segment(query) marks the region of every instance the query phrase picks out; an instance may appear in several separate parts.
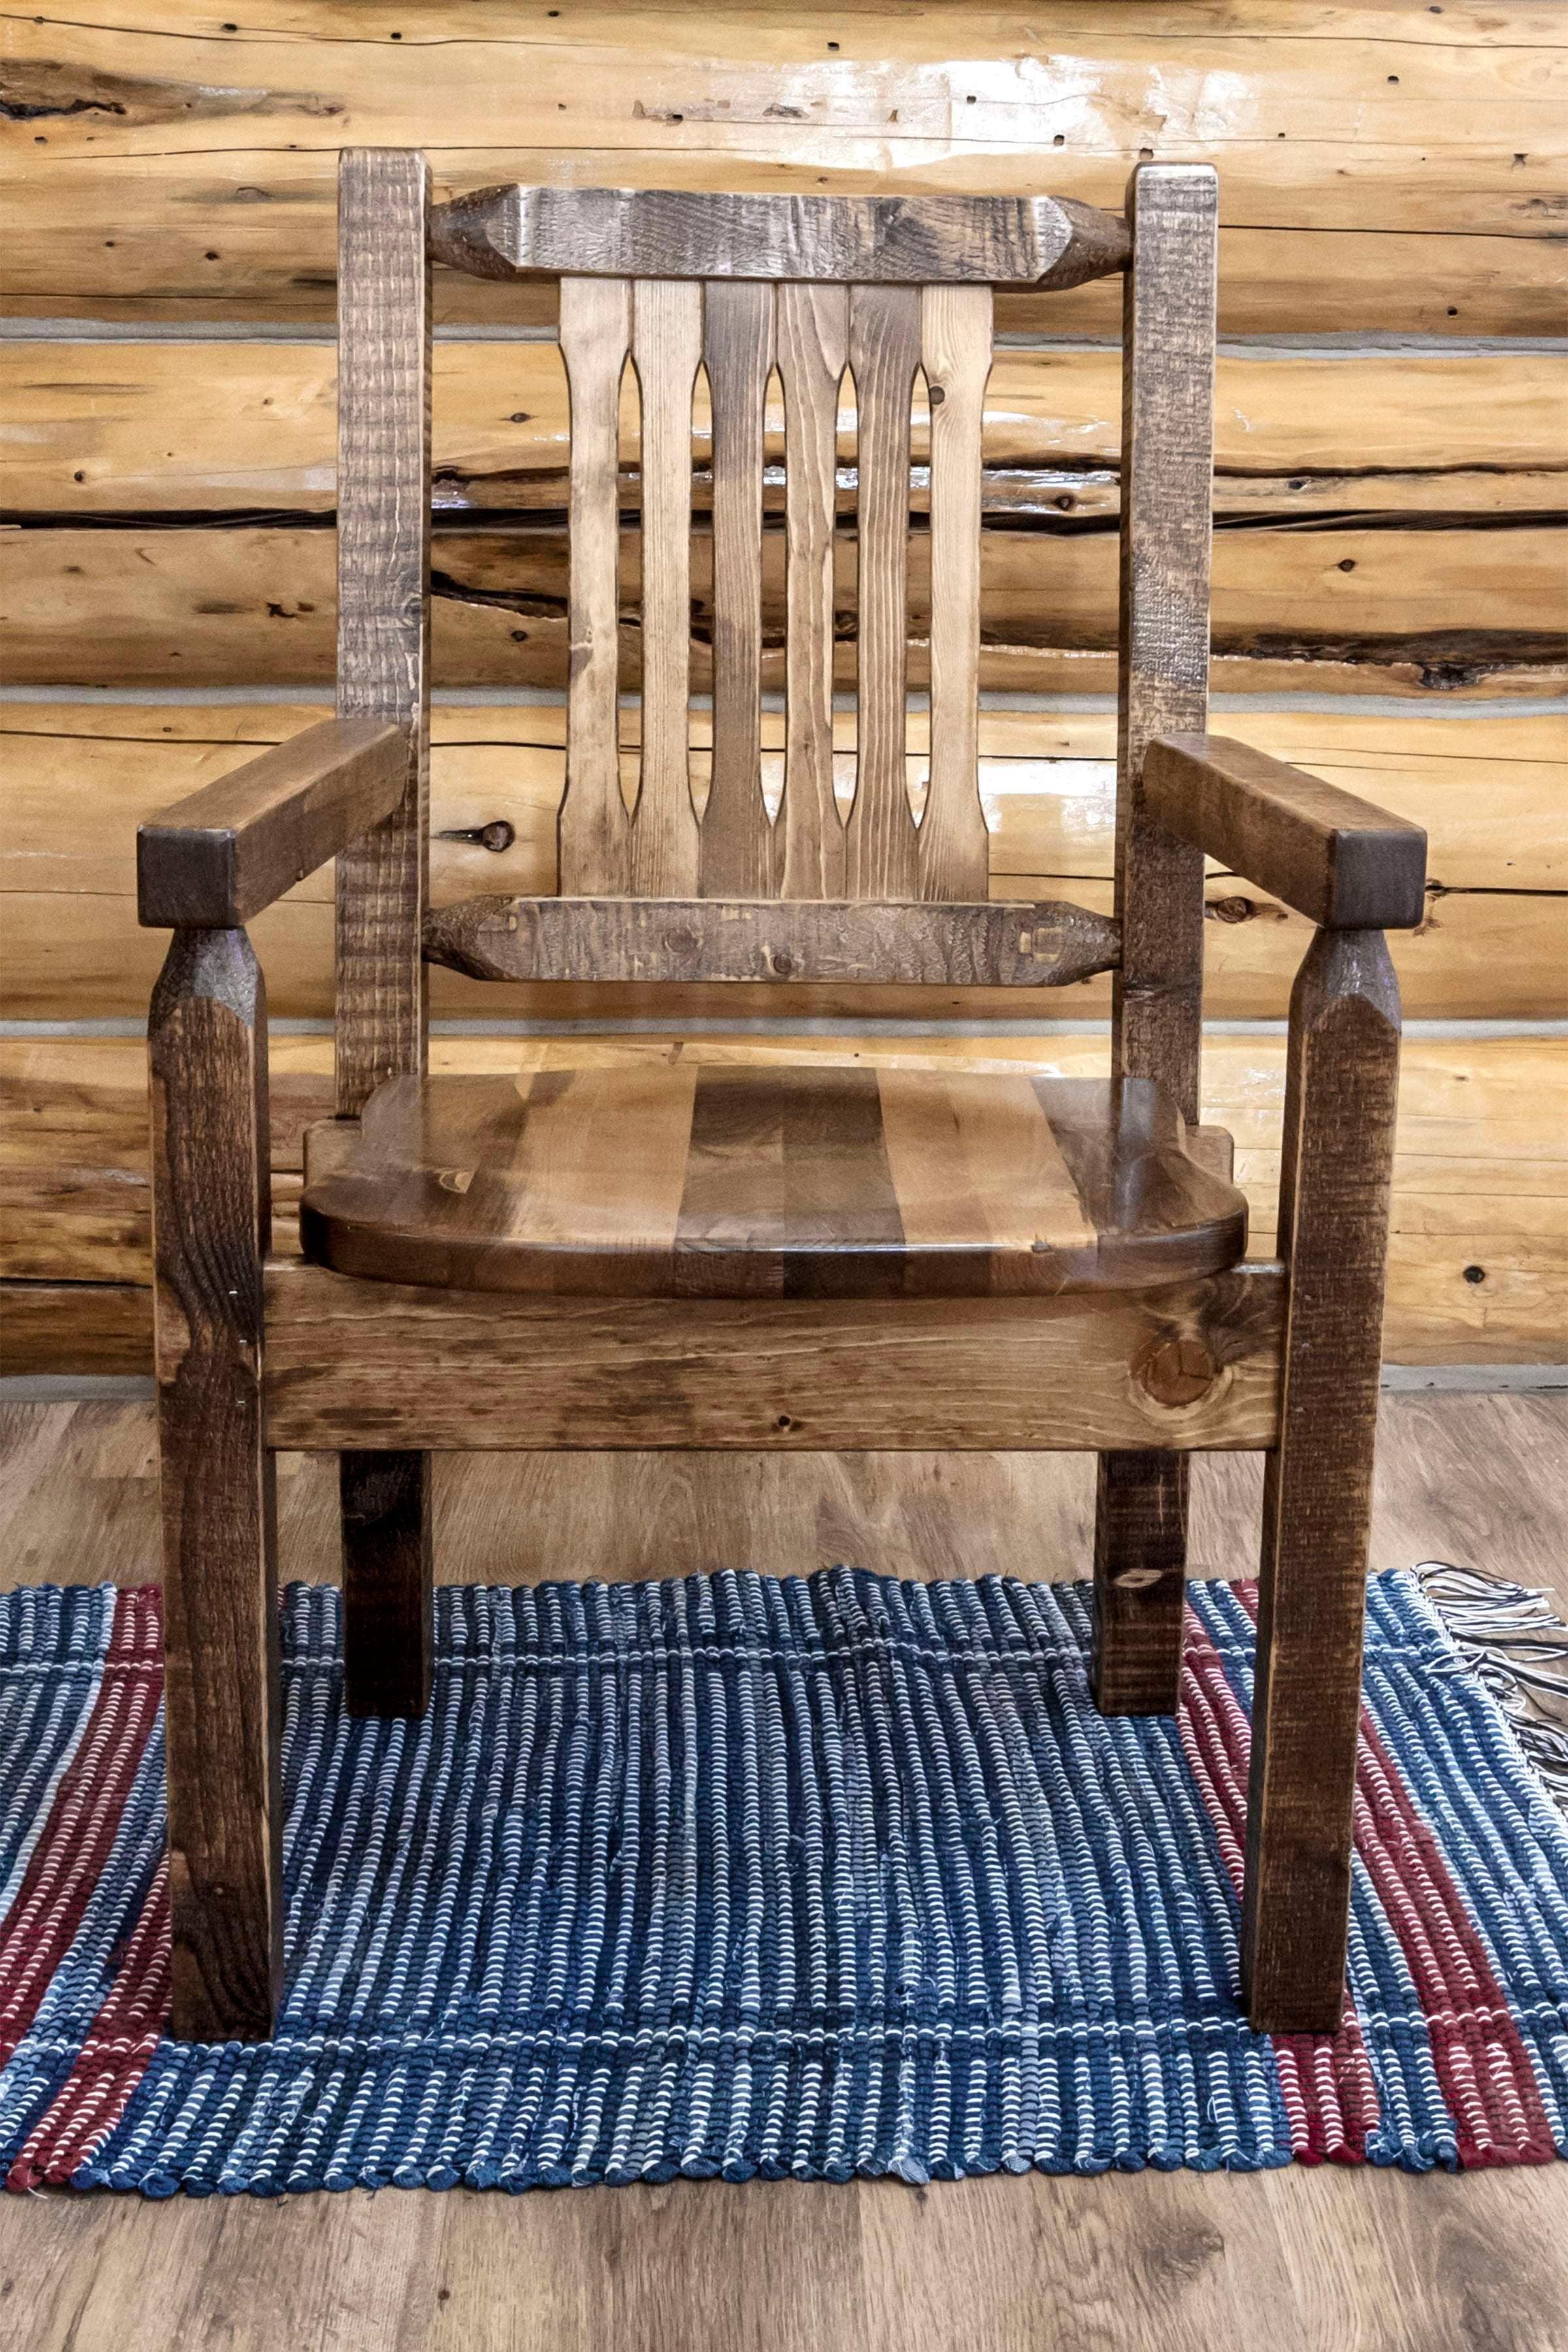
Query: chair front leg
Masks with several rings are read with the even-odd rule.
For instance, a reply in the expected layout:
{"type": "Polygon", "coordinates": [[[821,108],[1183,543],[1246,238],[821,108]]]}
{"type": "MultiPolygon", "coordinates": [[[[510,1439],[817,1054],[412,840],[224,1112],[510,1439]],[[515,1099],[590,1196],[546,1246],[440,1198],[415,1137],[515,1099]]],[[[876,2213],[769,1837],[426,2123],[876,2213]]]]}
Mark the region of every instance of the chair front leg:
{"type": "Polygon", "coordinates": [[[1103,1716],[1175,1713],[1182,1658],[1189,1462],[1185,1454],[1153,1450],[1100,1454],[1098,1462],[1094,1563],[1094,1645],[1091,1677],[1094,1702],[1103,1716]]]}
{"type": "Polygon", "coordinates": [[[1382,931],[1318,931],[1291,995],[1279,1244],[1287,1265],[1287,1314],[1279,1444],[1268,1461],[1242,1929],[1243,1988],[1252,2025],[1274,2032],[1333,2032],[1342,2014],[1352,1849],[1352,1809],[1362,1692],[1363,1636],[1400,1033],[1398,988],[1382,931]]]}
{"type": "Polygon", "coordinates": [[[166,1727],[173,1954],[173,2031],[183,2038],[258,2040],[272,2034],[281,1980],[283,1925],[279,1655],[273,1458],[264,1444],[262,1404],[262,1269],[269,1226],[265,990],[243,929],[177,929],[150,1007],[149,1041],[153,1113],[154,1276],[166,1677],[166,1727]]]}

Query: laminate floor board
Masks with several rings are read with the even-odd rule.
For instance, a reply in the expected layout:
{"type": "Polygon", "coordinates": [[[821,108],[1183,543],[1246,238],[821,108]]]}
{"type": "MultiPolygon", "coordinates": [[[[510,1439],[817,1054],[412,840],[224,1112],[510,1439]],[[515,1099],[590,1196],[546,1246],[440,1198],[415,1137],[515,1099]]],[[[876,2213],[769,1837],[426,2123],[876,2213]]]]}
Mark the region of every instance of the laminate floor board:
{"type": "MultiPolygon", "coordinates": [[[[0,2347],[38,2352],[1568,2352],[1568,2165],[1455,2178],[1296,2168],[1260,2176],[1004,2177],[931,2186],[703,2183],[521,2197],[406,2192],[150,2203],[65,2194],[0,2200],[0,2347]]],[[[453,1457],[437,1464],[437,1573],[446,1581],[649,1576],[735,1564],[798,1574],[843,1558],[896,1575],[1085,1574],[1089,1559],[1092,1462],[1073,1455],[621,1455],[453,1457]]],[[[1384,1398],[1372,1567],[1436,1557],[1476,1562],[1568,1596],[1568,1393],[1403,1392],[1384,1398]]],[[[56,1404],[0,1409],[0,1582],[149,1581],[157,1574],[156,1479],[149,1405],[56,1404]]],[[[1244,1455],[1200,1457],[1194,1469],[1194,1572],[1244,1575],[1256,1561],[1262,1465],[1244,1455]]],[[[335,1482],[331,1461],[290,1455],[279,1465],[282,1573],[320,1580],[336,1576],[335,1482]]]]}

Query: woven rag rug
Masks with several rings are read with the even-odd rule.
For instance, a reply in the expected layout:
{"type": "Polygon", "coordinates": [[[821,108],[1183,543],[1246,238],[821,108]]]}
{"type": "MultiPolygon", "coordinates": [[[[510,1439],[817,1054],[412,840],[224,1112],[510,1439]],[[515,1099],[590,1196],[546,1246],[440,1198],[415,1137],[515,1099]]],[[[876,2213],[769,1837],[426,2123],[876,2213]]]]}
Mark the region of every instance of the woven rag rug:
{"type": "Polygon", "coordinates": [[[1541,2161],[1568,2152],[1568,1830],[1498,1697],[1408,1573],[1371,1587],[1347,2004],[1334,2036],[1273,2039],[1250,2031],[1237,2001],[1237,1928],[1256,1594],[1248,1585],[1193,1584],[1180,1716],[1102,1721],[1088,1696],[1089,1590],[995,1580],[918,1585],[840,1568],[801,1581],[738,1572],[640,1584],[445,1589],[438,1594],[436,1698],[421,1724],[350,1720],[342,1710],[339,1595],[296,1585],[283,1598],[288,1992],[272,2042],[187,2045],[167,2038],[168,1927],[157,1595],[102,1588],[20,1590],[0,1601],[0,2139],[13,2188],[60,2181],[162,2195],[382,2186],[527,2186],[701,2176],[943,2178],[996,2170],[1266,2167],[1325,2158],[1423,2168],[1541,2161]]]}

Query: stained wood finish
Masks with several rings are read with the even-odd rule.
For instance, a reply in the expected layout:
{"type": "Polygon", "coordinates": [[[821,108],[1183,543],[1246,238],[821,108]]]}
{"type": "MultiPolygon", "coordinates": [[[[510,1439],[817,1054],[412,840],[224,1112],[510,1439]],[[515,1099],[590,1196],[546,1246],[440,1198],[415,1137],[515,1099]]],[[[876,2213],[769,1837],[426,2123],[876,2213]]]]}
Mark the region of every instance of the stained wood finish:
{"type": "MultiPolygon", "coordinates": [[[[1189,1479],[1187,1457],[1146,1451],[1101,1454],[1098,1459],[1095,1512],[1093,1696],[1105,1716],[1175,1713],[1182,1660],[1189,1479]]],[[[1185,1370],[1179,1349],[1172,1352],[1167,1368],[1173,1390],[1180,1385],[1185,1370]]],[[[1201,1384],[1205,1368],[1194,1363],[1193,1374],[1201,1384]]]]}
{"type": "Polygon", "coordinates": [[[1119,951],[1116,925],[1066,901],[911,906],[838,901],[495,898],[469,899],[436,910],[426,921],[426,950],[429,961],[483,980],[579,980],[588,973],[605,982],[811,982],[1037,987],[1068,984],[1113,967],[1119,951]]]}
{"type": "Polygon", "coordinates": [[[858,469],[858,747],[855,795],[846,828],[847,895],[856,898],[911,899],[919,895],[917,838],[905,775],[907,692],[909,485],[911,392],[920,360],[922,299],[920,289],[862,285],[850,292],[848,356],[856,394],[858,469]]]}
{"type": "Polygon", "coordinates": [[[566,1300],[356,1280],[300,1261],[275,1259],[268,1271],[267,1435],[279,1449],[731,1449],[760,1452],[1178,1448],[1255,1450],[1277,1434],[1281,1269],[1249,1265],[1177,1288],[1005,1298],[566,1300]],[[1169,1376],[1173,1349],[1214,1367],[1204,1392],[1169,1376]]]}
{"type": "Polygon", "coordinates": [[[340,1455],[340,1505],[343,1543],[345,1706],[350,1716],[416,1718],[424,1715],[430,1697],[434,1654],[431,1498],[427,1457],[422,1453],[344,1451],[340,1455]]]}
{"type": "MultiPolygon", "coordinates": [[[[1218,184],[1211,166],[1142,164],[1132,175],[1126,203],[1133,246],[1124,286],[1115,913],[1123,925],[1123,960],[1112,984],[1112,1069],[1160,1082],[1189,1120],[1198,1118],[1204,947],[1203,851],[1163,830],[1144,806],[1142,776],[1148,743],[1160,731],[1203,729],[1207,696],[1218,184]]],[[[1170,1581],[1184,1561],[1184,1484],[1178,1465],[1151,1455],[1139,1464],[1103,1465],[1097,1506],[1096,1591],[1118,1595],[1097,1619],[1096,1681],[1110,1691],[1139,1685],[1147,1654],[1169,1647],[1170,1581]],[[1140,1633],[1138,1589],[1117,1581],[1142,1574],[1146,1538],[1153,1540],[1161,1575],[1143,1593],[1151,1622],[1140,1633]]]]}
{"type": "Polygon", "coordinates": [[[704,289],[704,353],[711,421],[713,617],[712,777],[700,830],[700,889],[705,898],[770,898],[777,894],[776,845],[762,788],[763,486],[766,390],[773,354],[773,287],[763,282],[715,280],[704,289]]]}
{"type": "Polygon", "coordinates": [[[1388,814],[1363,799],[1242,742],[1221,737],[1194,734],[1155,737],[1142,768],[1146,813],[1164,828],[1271,891],[1320,927],[1335,929],[1415,929],[1424,919],[1426,835],[1421,828],[1388,814]]]}
{"type": "Polygon", "coordinates": [[[776,352],[785,412],[787,571],[786,581],[786,741],[784,797],[777,822],[784,837],[781,890],[789,898],[837,898],[847,892],[845,840],[834,793],[832,708],[835,630],[835,542],[837,408],[848,349],[848,300],[846,288],[793,282],[777,289],[776,352]]]}
{"type": "MultiPolygon", "coordinates": [[[[342,718],[368,717],[397,726],[405,740],[405,780],[399,807],[374,833],[350,846],[338,860],[334,1029],[338,1112],[352,1116],[389,1074],[424,1072],[427,1040],[427,1000],[422,943],[428,887],[431,301],[427,229],[430,185],[424,156],[405,151],[345,151],[341,161],[339,206],[338,714],[342,718]]],[[[409,1525],[423,1531],[427,1554],[421,1562],[411,1541],[389,1546],[377,1521],[345,1513],[342,1532],[351,1621],[367,1587],[398,1575],[412,1585],[389,1605],[414,1626],[429,1578],[427,1504],[411,1511],[409,1525]]],[[[396,1475],[408,1494],[428,1482],[429,1463],[411,1456],[396,1475]]],[[[428,1684],[428,1656],[412,1664],[415,1684],[428,1684]]]]}
{"type": "Polygon", "coordinates": [[[1185,1152],[1182,1121],[1152,1086],[921,1071],[713,1066],[687,1060],[677,1047],[657,1061],[525,1074],[516,1081],[392,1081],[366,1105],[358,1150],[342,1168],[308,1185],[301,1202],[301,1243],[314,1263],[374,1279],[487,1289],[658,1297],[865,1297],[1040,1294],[1185,1280],[1233,1265],[1246,1245],[1242,1196],[1185,1152]]]}
{"type": "Polygon", "coordinates": [[[368,718],[405,730],[406,779],[398,811],[340,857],[337,878],[336,1024],[339,1109],[352,1114],[384,1076],[425,1067],[426,1012],[421,937],[427,887],[428,630],[431,331],[426,232],[429,178],[423,156],[404,151],[348,150],[342,158],[339,197],[338,715],[348,719],[368,718]]]}
{"type": "Polygon", "coordinates": [[[244,930],[176,930],[151,1007],[148,1035],[153,1110],[155,1320],[163,1565],[174,2032],[188,2038],[256,2040],[270,2034],[282,1972],[280,1728],[273,1459],[263,1434],[261,1265],[269,1239],[265,987],[244,930]]]}
{"type": "Polygon", "coordinates": [[[641,278],[633,290],[633,353],[640,391],[642,505],[642,749],[639,790],[633,814],[630,886],[635,896],[695,896],[698,883],[698,829],[689,775],[691,425],[693,387],[702,352],[702,289],[695,284],[641,278]]]}
{"type": "Polygon", "coordinates": [[[992,298],[989,287],[927,287],[922,300],[922,357],[930,411],[931,715],[929,789],[918,841],[921,895],[927,899],[981,896],[989,869],[989,842],[979,793],[978,733],[982,443],[986,386],[992,363],[992,298]]]}
{"type": "Polygon", "coordinates": [[[1352,1868],[1352,1809],[1361,1701],[1363,1632],[1400,1034],[1399,992],[1381,932],[1319,931],[1292,997],[1279,1227],[1289,1275],[1279,1439],[1268,1459],[1242,1934],[1242,1972],[1250,2021],[1261,2031],[1332,2032],[1341,2021],[1352,1868]]]}
{"type": "Polygon", "coordinates": [[[481,278],[570,271],[616,277],[906,283],[977,279],[1055,290],[1113,273],[1127,261],[1128,232],[1119,216],[1074,201],[1040,196],[814,196],[515,185],[475,190],[436,208],[431,220],[432,250],[441,262],[481,278]]]}
{"type": "Polygon", "coordinates": [[[240,928],[293,885],[343,850],[401,804],[406,783],[409,746],[403,730],[373,719],[327,720],[270,751],[168,809],[137,833],[139,920],[146,927],[240,928]]]}
{"type": "Polygon", "coordinates": [[[560,880],[563,890],[619,892],[630,883],[629,834],[617,761],[618,619],[618,393],[632,336],[632,298],[629,284],[573,276],[561,283],[560,346],[570,391],[571,558],[568,619],[570,651],[565,795],[559,817],[560,880]]]}

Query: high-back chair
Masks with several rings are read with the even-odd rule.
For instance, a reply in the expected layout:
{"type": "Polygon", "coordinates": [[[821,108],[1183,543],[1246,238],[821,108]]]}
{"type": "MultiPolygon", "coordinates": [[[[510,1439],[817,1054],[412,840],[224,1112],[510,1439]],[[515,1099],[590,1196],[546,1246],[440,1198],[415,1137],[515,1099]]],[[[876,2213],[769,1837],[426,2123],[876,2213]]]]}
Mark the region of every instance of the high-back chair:
{"type": "Polygon", "coordinates": [[[248,763],[141,830],[141,920],[174,929],[151,1011],[157,1338],[165,1582],[174,2031],[189,2037],[266,2037],[279,1997],[281,1924],[274,1448],[341,1455],[347,1706],[357,1714],[419,1715],[431,1678],[430,1453],[468,1447],[1073,1448],[1098,1452],[1096,1699],[1110,1715],[1173,1710],[1180,1666],[1187,1458],[1195,1448],[1264,1449],[1268,1465],[1242,1945],[1245,1999],[1260,2029],[1331,2030],[1342,2011],[1365,1563],[1400,1018],[1383,929],[1420,919],[1426,841],[1418,830],[1205,729],[1217,190],[1207,167],[1142,165],[1125,217],[1046,197],[798,197],[500,187],[431,208],[421,155],[346,153],[341,184],[338,716],[248,763]],[[572,413],[568,750],[558,897],[427,905],[430,259],[494,278],[557,273],[572,413]],[[995,285],[1047,289],[1125,273],[1119,778],[1114,921],[1066,906],[991,899],[977,767],[982,425],[995,285]],[[742,1066],[679,1047],[540,1055],[516,1082],[426,1076],[426,963],[501,980],[860,982],[1031,989],[1113,972],[1110,1075],[1102,1083],[879,1066],[742,1066]],[[1227,1136],[1197,1127],[1205,852],[1318,925],[1291,1000],[1278,1263],[1248,1264],[1227,1136]],[[244,924],[299,878],[337,856],[336,1117],[309,1136],[300,1258],[269,1258],[265,1000],[244,924]],[[641,737],[635,805],[623,795],[617,739],[618,404],[628,355],[641,396],[641,737]],[[776,368],[785,418],[786,709],[782,805],[769,808],[762,765],[764,403],[776,368]],[[930,762],[921,822],[910,814],[905,737],[911,389],[922,370],[930,396],[930,762]],[[712,755],[700,815],[689,758],[693,390],[703,366],[712,407],[712,755]],[[837,417],[847,371],[856,406],[857,729],[848,809],[835,795],[837,417]]]}

